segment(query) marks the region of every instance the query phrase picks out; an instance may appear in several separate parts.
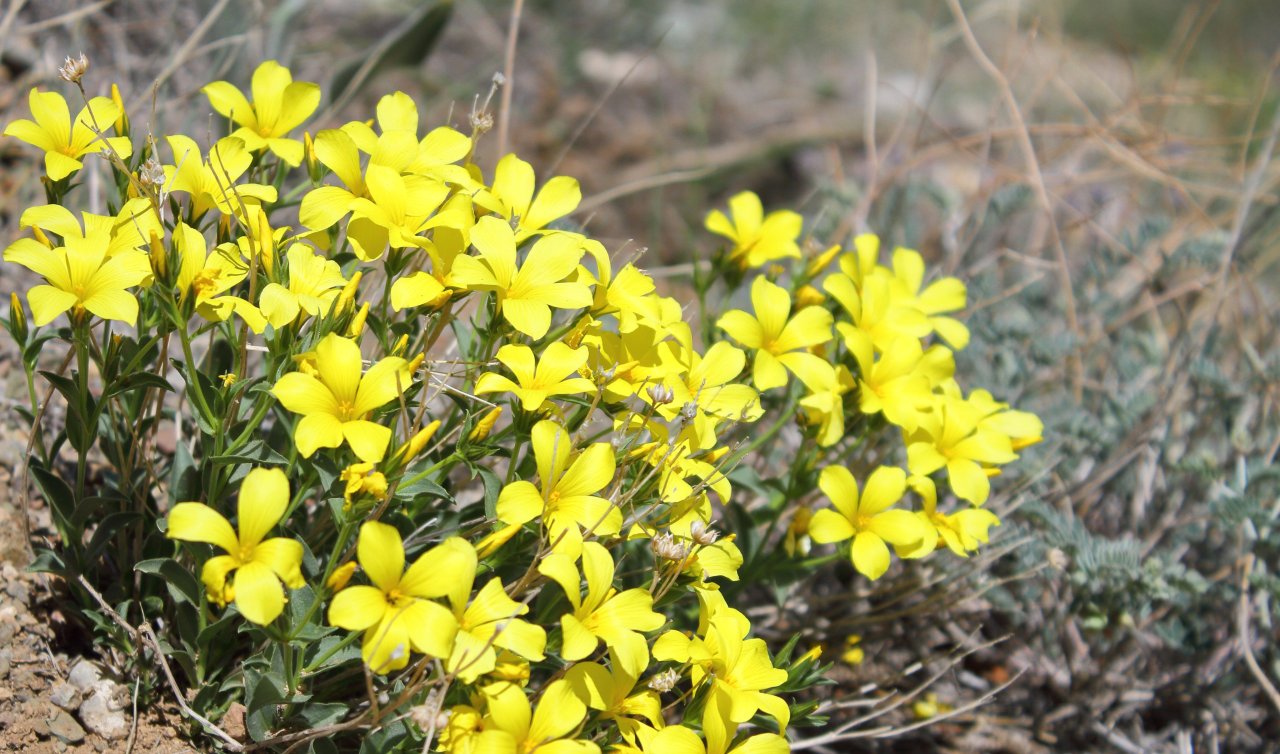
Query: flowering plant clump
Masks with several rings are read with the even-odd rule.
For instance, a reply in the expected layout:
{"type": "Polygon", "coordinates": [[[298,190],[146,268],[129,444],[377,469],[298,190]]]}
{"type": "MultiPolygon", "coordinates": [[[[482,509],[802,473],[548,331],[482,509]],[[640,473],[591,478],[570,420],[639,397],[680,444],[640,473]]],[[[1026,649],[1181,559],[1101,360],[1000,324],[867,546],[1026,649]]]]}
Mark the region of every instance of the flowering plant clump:
{"type": "Polygon", "coordinates": [[[876,236],[857,235],[850,248],[813,246],[797,213],[764,211],[756,195],[742,192],[705,221],[726,242],[715,257],[695,265],[696,312],[688,312],[641,269],[570,225],[582,193],[574,178],[543,176],[509,153],[486,175],[475,150],[492,118],[473,116],[471,133],[420,124],[416,102],[399,91],[378,101],[375,119],[305,132],[323,93],[274,61],[256,69],[248,93],[223,80],[202,89],[225,135],[204,144],[185,135],[139,134],[118,96],[88,97],[84,73],[69,79],[84,107],[73,121],[62,93],[32,90],[32,119],[11,122],[4,132],[44,152],[46,204],[26,209],[3,259],[41,278],[12,308],[6,328],[22,348],[31,396],[31,475],[50,508],[60,541],[40,554],[36,567],[61,575],[104,642],[128,651],[153,695],[168,693],[155,661],[193,689],[184,705],[195,725],[237,747],[216,723],[233,704],[243,704],[248,736],[282,750],[324,738],[325,751],[575,752],[785,752],[790,728],[820,720],[797,693],[821,680],[815,653],[791,660],[793,642],[774,655],[745,612],[752,586],[774,572],[804,575],[839,557],[874,581],[901,559],[975,552],[1000,520],[986,507],[994,475],[1041,435],[1040,421],[954,379],[953,350],[965,347],[965,286],[953,277],[928,281],[920,253],[896,248],[885,265],[876,236]],[[109,172],[106,214],[74,213],[88,170],[109,172]],[[66,427],[48,428],[43,411],[55,392],[66,405],[66,427]],[[50,343],[69,345],[60,368],[38,359],[50,343]],[[834,545],[831,556],[809,557],[811,543],[834,545]]]}

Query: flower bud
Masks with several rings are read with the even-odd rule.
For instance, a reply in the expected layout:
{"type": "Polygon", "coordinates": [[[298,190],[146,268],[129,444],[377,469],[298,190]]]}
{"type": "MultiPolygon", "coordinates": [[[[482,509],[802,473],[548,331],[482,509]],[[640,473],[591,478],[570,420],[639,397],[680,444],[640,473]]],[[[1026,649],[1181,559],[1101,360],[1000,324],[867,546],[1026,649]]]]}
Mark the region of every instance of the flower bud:
{"type": "Polygon", "coordinates": [[[316,156],[313,138],[309,132],[304,132],[303,137],[305,163],[309,176],[313,182],[319,184],[321,177],[321,167],[316,156]]]}
{"type": "Polygon", "coordinates": [[[114,82],[111,86],[111,99],[118,109],[118,115],[113,125],[117,135],[124,136],[129,136],[130,122],[126,111],[124,102],[119,87],[114,82]]]}
{"type": "Polygon", "coordinates": [[[356,271],[351,278],[345,285],[337,299],[336,306],[336,312],[340,313],[346,310],[353,305],[358,286],[363,276],[363,271],[356,271]]]}
{"type": "Polygon", "coordinates": [[[468,441],[473,442],[478,442],[482,441],[488,437],[497,421],[503,411],[503,407],[499,406],[493,408],[476,422],[468,436],[468,441]]]}
{"type": "Polygon", "coordinates": [[[797,311],[812,306],[821,305],[825,300],[824,295],[817,289],[810,285],[803,285],[797,292],[795,296],[795,306],[797,311]]]}
{"type": "Polygon", "coordinates": [[[404,447],[404,453],[401,460],[401,465],[406,465],[414,458],[421,454],[428,443],[436,433],[441,425],[440,420],[434,420],[414,435],[404,447]]]}
{"type": "Polygon", "coordinates": [[[347,336],[353,338],[357,338],[363,333],[370,307],[366,301],[361,307],[353,318],[347,329],[347,336]]]}
{"type": "Polygon", "coordinates": [[[403,357],[408,347],[408,334],[401,336],[395,343],[392,348],[390,354],[392,356],[403,357]]]}
{"type": "Polygon", "coordinates": [[[511,524],[497,530],[480,540],[476,545],[476,550],[478,558],[484,558],[495,552],[508,542],[521,529],[519,525],[511,524]]]}
{"type": "Polygon", "coordinates": [[[33,226],[31,227],[34,236],[37,241],[48,248],[52,249],[56,246],[39,227],[33,226]]]}
{"type": "Polygon", "coordinates": [[[68,83],[79,84],[84,75],[86,74],[90,66],[89,60],[82,51],[78,58],[66,57],[64,63],[58,70],[59,77],[68,83]]]}
{"type": "Polygon", "coordinates": [[[167,253],[161,235],[154,230],[149,232],[149,259],[152,271],[157,280],[162,281],[167,280],[168,260],[167,253]]]}
{"type": "Polygon", "coordinates": [[[20,344],[24,344],[27,338],[28,332],[25,314],[17,293],[11,293],[9,327],[12,337],[20,344]]]}
{"type": "Polygon", "coordinates": [[[344,588],[352,577],[357,567],[356,561],[350,561],[340,566],[335,569],[326,582],[326,587],[335,592],[344,588]]]}

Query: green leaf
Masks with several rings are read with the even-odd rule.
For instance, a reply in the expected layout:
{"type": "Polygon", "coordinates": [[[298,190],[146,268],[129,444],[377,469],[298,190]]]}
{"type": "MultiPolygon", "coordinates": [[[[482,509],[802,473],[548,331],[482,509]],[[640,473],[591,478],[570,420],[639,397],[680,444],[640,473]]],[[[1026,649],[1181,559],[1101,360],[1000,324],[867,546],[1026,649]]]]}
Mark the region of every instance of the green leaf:
{"type": "Polygon", "coordinates": [[[88,564],[94,564],[111,539],[123,528],[142,519],[142,515],[134,511],[119,511],[107,515],[98,525],[85,551],[84,561],[88,564]]]}
{"type": "Polygon", "coordinates": [[[75,515],[76,509],[74,494],[69,486],[58,476],[36,463],[32,463],[29,468],[43,497],[49,505],[55,519],[55,524],[65,541],[75,541],[68,539],[72,533],[70,525],[75,515]]]}
{"type": "Polygon", "coordinates": [[[155,388],[168,392],[174,391],[172,385],[165,379],[156,374],[148,372],[138,372],[124,377],[111,383],[103,392],[103,399],[126,393],[133,390],[155,388]]]}
{"type": "Polygon", "coordinates": [[[171,558],[155,558],[141,561],[135,565],[135,570],[162,578],[173,599],[193,605],[198,608],[202,607],[204,589],[192,574],[171,558]]]}
{"type": "Polygon", "coordinates": [[[208,460],[215,465],[247,464],[254,465],[270,465],[283,466],[288,464],[287,459],[279,453],[258,439],[254,439],[236,452],[215,456],[208,460]]]}

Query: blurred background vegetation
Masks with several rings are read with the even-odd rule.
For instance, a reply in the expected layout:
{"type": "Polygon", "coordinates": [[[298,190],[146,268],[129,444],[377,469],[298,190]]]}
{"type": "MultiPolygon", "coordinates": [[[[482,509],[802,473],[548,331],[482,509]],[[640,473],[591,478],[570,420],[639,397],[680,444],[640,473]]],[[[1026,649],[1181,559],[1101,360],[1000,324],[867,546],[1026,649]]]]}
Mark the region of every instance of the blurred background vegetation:
{"type": "MultiPolygon", "coordinates": [[[[843,242],[860,230],[920,249],[941,270],[970,282],[972,345],[958,359],[967,381],[1046,418],[1046,443],[1027,452],[993,504],[1006,522],[980,558],[900,565],[874,587],[846,572],[838,580],[760,591],[754,622],[779,644],[799,631],[801,648],[824,646],[833,682],[817,700],[828,725],[797,733],[797,751],[1269,751],[1280,738],[1280,659],[1279,390],[1280,168],[1276,164],[1280,7],[1272,0],[987,1],[526,0],[512,66],[505,55],[512,1],[304,0],[124,0],[92,2],[8,0],[0,11],[0,121],[25,115],[25,91],[51,82],[62,56],[84,49],[93,61],[93,87],[119,81],[138,131],[153,122],[200,137],[213,129],[198,87],[214,77],[243,82],[262,59],[280,58],[302,79],[321,81],[333,97],[311,130],[367,116],[381,92],[400,88],[416,97],[428,123],[460,126],[505,69],[512,98],[509,144],[540,171],[578,176],[586,199],[574,219],[624,256],[646,250],[641,263],[672,290],[686,286],[694,257],[713,248],[701,218],[734,191],[753,188],[771,205],[803,211],[814,242],[843,242]]],[[[7,239],[16,231],[15,209],[33,202],[40,165],[12,139],[0,142],[0,224],[7,239]]],[[[491,133],[480,147],[492,166],[499,140],[491,133]]]]}

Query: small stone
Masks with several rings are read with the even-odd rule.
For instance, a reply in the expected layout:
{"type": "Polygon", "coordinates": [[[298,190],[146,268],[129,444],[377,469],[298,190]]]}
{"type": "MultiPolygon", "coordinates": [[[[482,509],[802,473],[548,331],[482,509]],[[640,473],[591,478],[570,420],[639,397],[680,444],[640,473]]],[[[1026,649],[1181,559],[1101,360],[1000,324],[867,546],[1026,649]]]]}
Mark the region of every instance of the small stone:
{"type": "Polygon", "coordinates": [[[54,716],[46,721],[50,734],[67,743],[78,743],[84,740],[86,736],[85,730],[70,714],[63,710],[59,710],[54,716]]]}
{"type": "Polygon", "coordinates": [[[0,680],[4,680],[9,674],[11,666],[11,650],[7,648],[0,651],[0,680]]]}
{"type": "Polygon", "coordinates": [[[24,605],[29,603],[30,594],[28,585],[23,581],[18,580],[8,583],[5,587],[5,592],[16,601],[24,605]]]}
{"type": "Polygon", "coordinates": [[[92,695],[88,697],[80,707],[79,714],[86,727],[106,739],[118,739],[127,736],[129,728],[127,719],[116,703],[117,695],[106,686],[118,686],[109,681],[99,683],[92,695]]]}
{"type": "Polygon", "coordinates": [[[67,682],[83,693],[88,693],[101,678],[102,673],[100,668],[95,664],[85,659],[79,659],[68,671],[67,682]]]}
{"type": "Polygon", "coordinates": [[[50,701],[57,706],[65,710],[72,710],[76,709],[79,703],[80,691],[73,685],[64,681],[54,683],[50,691],[50,701]]]}

